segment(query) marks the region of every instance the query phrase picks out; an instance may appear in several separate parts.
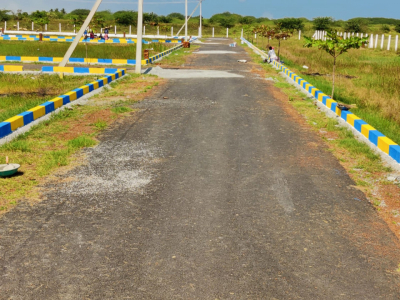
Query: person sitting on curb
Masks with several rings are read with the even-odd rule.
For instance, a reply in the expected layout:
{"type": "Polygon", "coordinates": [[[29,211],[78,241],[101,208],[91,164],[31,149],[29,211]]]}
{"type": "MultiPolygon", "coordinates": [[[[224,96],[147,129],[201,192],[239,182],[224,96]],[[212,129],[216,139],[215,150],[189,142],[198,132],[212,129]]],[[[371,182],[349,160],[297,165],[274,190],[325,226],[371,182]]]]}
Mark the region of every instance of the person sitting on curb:
{"type": "Polygon", "coordinates": [[[268,53],[269,59],[269,63],[272,63],[272,61],[278,61],[278,58],[273,48],[273,47],[270,46],[269,49],[268,53]]]}

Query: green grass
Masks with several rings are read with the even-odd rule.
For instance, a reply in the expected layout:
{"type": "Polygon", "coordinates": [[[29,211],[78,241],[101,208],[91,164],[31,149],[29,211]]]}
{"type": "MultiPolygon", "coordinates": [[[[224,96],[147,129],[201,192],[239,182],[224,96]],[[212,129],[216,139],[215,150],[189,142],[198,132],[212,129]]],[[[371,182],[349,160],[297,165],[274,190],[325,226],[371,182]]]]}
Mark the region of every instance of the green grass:
{"type": "Polygon", "coordinates": [[[90,82],[95,80],[98,77],[92,76],[65,76],[64,79],[60,79],[58,75],[26,75],[8,74],[0,73],[0,94],[4,96],[0,98],[0,122],[32,108],[47,101],[90,82]]]}
{"type": "MultiPolygon", "coordinates": [[[[64,42],[43,42],[19,41],[2,41],[0,44],[0,55],[15,56],[29,56],[52,57],[63,57],[70,46],[70,43],[64,42]]],[[[71,57],[80,58],[94,58],[117,59],[136,59],[136,44],[87,44],[79,43],[71,57]],[[87,57],[86,54],[86,46],[87,48],[87,57]]],[[[160,53],[176,45],[177,44],[152,43],[152,44],[143,44],[143,50],[150,49],[150,56],[160,53]]]]}
{"type": "Polygon", "coordinates": [[[163,58],[163,59],[160,63],[161,65],[178,66],[179,66],[186,63],[187,57],[189,55],[193,53],[193,51],[197,50],[200,46],[191,44],[191,48],[181,48],[178,50],[173,52],[169,55],[163,58]]]}
{"type": "Polygon", "coordinates": [[[132,111],[132,109],[128,107],[122,106],[117,106],[119,107],[114,107],[110,110],[114,113],[119,114],[128,112],[132,111]]]}

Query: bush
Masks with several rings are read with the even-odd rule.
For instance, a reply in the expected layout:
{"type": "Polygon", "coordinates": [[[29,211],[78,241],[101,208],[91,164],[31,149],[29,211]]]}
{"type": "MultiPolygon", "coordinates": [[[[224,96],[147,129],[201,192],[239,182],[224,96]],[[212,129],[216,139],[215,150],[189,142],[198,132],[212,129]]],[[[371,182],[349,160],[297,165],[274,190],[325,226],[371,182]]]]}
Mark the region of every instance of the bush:
{"type": "Polygon", "coordinates": [[[251,16],[246,16],[241,18],[240,18],[239,22],[244,25],[247,25],[255,23],[258,20],[255,17],[251,16]]]}
{"type": "Polygon", "coordinates": [[[273,22],[276,24],[280,24],[280,28],[283,29],[292,31],[293,30],[302,30],[304,29],[304,25],[303,20],[294,18],[286,18],[282,19],[276,20],[273,22]]]}
{"type": "Polygon", "coordinates": [[[136,25],[137,21],[137,16],[138,18],[137,12],[131,11],[117,11],[114,15],[115,20],[118,25],[122,25],[126,26],[131,25],[136,25]]]}
{"type": "Polygon", "coordinates": [[[397,25],[396,23],[395,30],[396,32],[400,33],[400,23],[398,23],[397,25]]]}
{"type": "Polygon", "coordinates": [[[168,17],[174,19],[185,20],[185,16],[183,14],[175,12],[176,13],[172,13],[167,16],[168,17]]]}
{"type": "Polygon", "coordinates": [[[333,18],[329,17],[318,17],[313,19],[313,26],[315,30],[329,30],[332,26],[334,21],[333,18]]]}
{"type": "Polygon", "coordinates": [[[161,23],[172,23],[172,19],[173,20],[171,17],[167,16],[159,16],[159,20],[157,20],[161,23]]]}
{"type": "Polygon", "coordinates": [[[80,15],[85,16],[85,17],[89,15],[90,11],[89,9],[76,9],[70,12],[71,15],[80,15]]]}
{"type": "Polygon", "coordinates": [[[10,20],[12,16],[8,13],[11,11],[7,10],[0,10],[0,20],[1,22],[10,20]]]}
{"type": "Polygon", "coordinates": [[[367,24],[366,20],[359,18],[355,19],[352,19],[347,21],[345,25],[345,30],[351,32],[363,32],[367,30],[367,24]]]}
{"type": "Polygon", "coordinates": [[[389,33],[391,29],[390,28],[387,24],[383,24],[380,29],[385,33],[389,33]]]}

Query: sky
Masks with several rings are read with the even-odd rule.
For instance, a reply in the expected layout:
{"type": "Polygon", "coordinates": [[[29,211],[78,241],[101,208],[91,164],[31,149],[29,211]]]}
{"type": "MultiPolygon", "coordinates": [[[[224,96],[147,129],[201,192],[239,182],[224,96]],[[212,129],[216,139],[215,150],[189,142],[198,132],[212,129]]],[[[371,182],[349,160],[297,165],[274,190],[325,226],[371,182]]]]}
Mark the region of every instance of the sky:
{"type": "MultiPolygon", "coordinates": [[[[400,18],[400,0],[381,0],[378,2],[370,0],[298,0],[203,0],[203,14],[205,18],[209,18],[214,14],[227,11],[244,15],[251,15],[257,17],[279,18],[288,17],[305,17],[309,19],[321,16],[329,16],[335,19],[340,19],[345,20],[356,17],[373,17],[400,18]]],[[[91,8],[96,0],[14,0],[4,3],[0,3],[0,9],[7,9],[15,11],[19,9],[30,12],[36,10],[48,10],[58,8],[65,8],[67,12],[77,8],[91,8]]],[[[160,15],[166,15],[172,12],[179,12],[184,13],[184,0],[144,0],[144,11],[149,12],[154,12],[160,15]]],[[[124,10],[137,10],[137,0],[103,0],[99,10],[109,10],[113,11],[124,10]]],[[[198,0],[189,0],[189,15],[195,7],[198,0]]],[[[198,15],[197,11],[194,15],[198,15]]]]}

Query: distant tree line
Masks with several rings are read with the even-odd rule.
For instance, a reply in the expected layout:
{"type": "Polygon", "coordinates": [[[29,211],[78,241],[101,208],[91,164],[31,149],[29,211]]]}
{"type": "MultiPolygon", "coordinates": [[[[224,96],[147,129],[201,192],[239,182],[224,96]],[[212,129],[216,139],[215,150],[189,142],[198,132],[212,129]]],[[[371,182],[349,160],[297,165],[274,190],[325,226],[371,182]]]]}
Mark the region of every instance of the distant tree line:
{"type": "MultiPolygon", "coordinates": [[[[396,31],[400,33],[400,20],[385,18],[354,18],[347,21],[335,20],[330,17],[318,17],[311,20],[304,18],[287,18],[277,19],[272,21],[267,18],[257,18],[253,16],[244,16],[228,12],[225,12],[214,15],[203,24],[206,26],[214,26],[218,25],[227,28],[232,28],[239,25],[255,27],[266,22],[277,24],[283,29],[291,31],[296,30],[303,30],[306,23],[312,22],[313,29],[318,30],[333,30],[340,28],[352,32],[366,32],[369,25],[373,25],[380,24],[382,32],[389,32],[393,26],[396,31]]],[[[68,13],[63,9],[51,9],[48,11],[37,11],[30,13],[19,11],[15,12],[8,10],[0,10],[0,21],[19,20],[25,20],[32,21],[40,25],[46,24],[51,20],[55,19],[62,20],[60,19],[68,20],[72,23],[78,26],[82,24],[90,11],[87,9],[76,9],[68,13]]],[[[96,12],[92,21],[92,25],[104,27],[106,24],[129,25],[137,26],[137,11],[118,11],[113,13],[109,10],[96,12]]],[[[168,15],[158,15],[154,13],[144,13],[143,18],[144,24],[156,26],[160,24],[182,23],[185,19],[185,15],[175,12],[168,15]]],[[[194,20],[199,19],[199,16],[191,18],[194,20]]]]}

